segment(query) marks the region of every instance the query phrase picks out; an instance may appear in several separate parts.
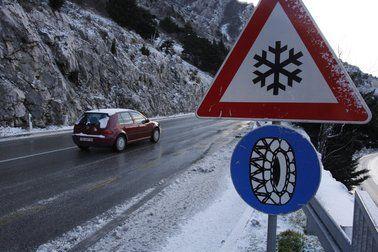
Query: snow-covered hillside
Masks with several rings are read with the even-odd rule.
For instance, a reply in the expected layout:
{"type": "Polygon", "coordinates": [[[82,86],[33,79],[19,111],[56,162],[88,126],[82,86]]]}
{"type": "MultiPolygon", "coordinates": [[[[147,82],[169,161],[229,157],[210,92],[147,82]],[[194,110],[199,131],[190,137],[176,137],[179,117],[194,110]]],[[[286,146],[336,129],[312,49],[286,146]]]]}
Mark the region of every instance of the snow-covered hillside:
{"type": "Polygon", "coordinates": [[[361,71],[359,67],[351,65],[347,63],[343,63],[347,71],[351,77],[361,93],[364,93],[371,92],[378,89],[378,78],[373,76],[374,75],[364,73],[361,71]]]}
{"type": "Polygon", "coordinates": [[[148,43],[135,33],[122,28],[110,20],[69,2],[65,4],[62,10],[54,13],[48,6],[47,1],[30,0],[19,2],[11,0],[3,0],[0,6],[0,126],[24,126],[26,122],[26,114],[31,112],[35,126],[43,126],[62,123],[62,115],[68,115],[71,123],[83,110],[100,107],[129,107],[140,110],[148,115],[165,115],[180,112],[193,111],[211,81],[211,77],[184,61],[177,55],[169,55],[155,49],[154,44],[148,43]],[[144,46],[149,49],[151,55],[144,55],[140,49],[144,46]]]}

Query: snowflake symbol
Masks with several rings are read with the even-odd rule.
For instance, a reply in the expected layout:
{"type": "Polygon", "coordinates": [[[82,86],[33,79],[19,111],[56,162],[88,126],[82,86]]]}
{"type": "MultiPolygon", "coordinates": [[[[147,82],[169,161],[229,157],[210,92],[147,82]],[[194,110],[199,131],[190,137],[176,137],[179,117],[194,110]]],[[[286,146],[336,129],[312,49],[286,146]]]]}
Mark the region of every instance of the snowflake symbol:
{"type": "Polygon", "coordinates": [[[267,59],[268,54],[264,49],[262,52],[262,56],[255,54],[254,58],[257,62],[254,66],[258,68],[264,65],[270,69],[263,73],[257,70],[253,73],[258,76],[253,80],[254,84],[261,83],[261,87],[265,87],[266,83],[266,80],[269,76],[274,75],[274,81],[267,86],[267,91],[273,90],[273,95],[278,96],[280,90],[286,91],[286,86],[292,87],[294,81],[299,83],[303,80],[298,76],[303,70],[297,69],[291,72],[285,68],[292,64],[299,67],[303,63],[298,60],[303,56],[302,52],[295,53],[293,48],[289,51],[289,55],[287,59],[281,62],[281,55],[289,48],[286,46],[281,47],[281,41],[277,41],[275,47],[269,47],[269,52],[275,55],[275,62],[273,63],[267,59]],[[280,76],[283,75],[287,77],[287,81],[286,85],[282,83],[280,76]]]}

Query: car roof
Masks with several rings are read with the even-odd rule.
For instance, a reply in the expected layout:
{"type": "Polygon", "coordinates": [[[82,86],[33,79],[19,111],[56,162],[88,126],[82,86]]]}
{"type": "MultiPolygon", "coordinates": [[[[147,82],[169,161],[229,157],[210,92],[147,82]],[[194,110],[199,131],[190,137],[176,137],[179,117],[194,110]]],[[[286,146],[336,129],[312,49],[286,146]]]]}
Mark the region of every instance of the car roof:
{"type": "Polygon", "coordinates": [[[87,113],[101,113],[108,114],[110,116],[114,115],[121,112],[131,112],[135,110],[127,109],[116,108],[114,109],[97,109],[84,112],[87,113]]]}

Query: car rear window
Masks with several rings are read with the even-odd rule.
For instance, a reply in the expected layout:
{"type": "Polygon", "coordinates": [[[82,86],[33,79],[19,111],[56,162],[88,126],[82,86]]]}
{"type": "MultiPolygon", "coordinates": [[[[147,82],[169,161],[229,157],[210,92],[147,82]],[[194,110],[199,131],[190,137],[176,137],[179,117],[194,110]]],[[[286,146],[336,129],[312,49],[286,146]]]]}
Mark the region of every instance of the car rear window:
{"type": "Polygon", "coordinates": [[[79,119],[77,124],[80,125],[100,125],[100,128],[106,128],[109,120],[109,118],[108,114],[102,113],[86,113],[80,118],[79,119]]]}

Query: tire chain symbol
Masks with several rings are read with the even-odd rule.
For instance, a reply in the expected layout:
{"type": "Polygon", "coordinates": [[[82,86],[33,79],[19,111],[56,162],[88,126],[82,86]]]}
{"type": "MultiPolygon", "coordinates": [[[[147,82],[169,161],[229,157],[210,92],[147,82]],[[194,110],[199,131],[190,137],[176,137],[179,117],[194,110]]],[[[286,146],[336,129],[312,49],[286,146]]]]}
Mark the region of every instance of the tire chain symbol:
{"type": "Polygon", "coordinates": [[[250,178],[252,190],[255,195],[262,204],[273,205],[284,205],[288,203],[293,196],[296,184],[296,173],[295,156],[292,148],[285,140],[276,138],[266,138],[259,140],[253,149],[250,162],[250,178]]]}

